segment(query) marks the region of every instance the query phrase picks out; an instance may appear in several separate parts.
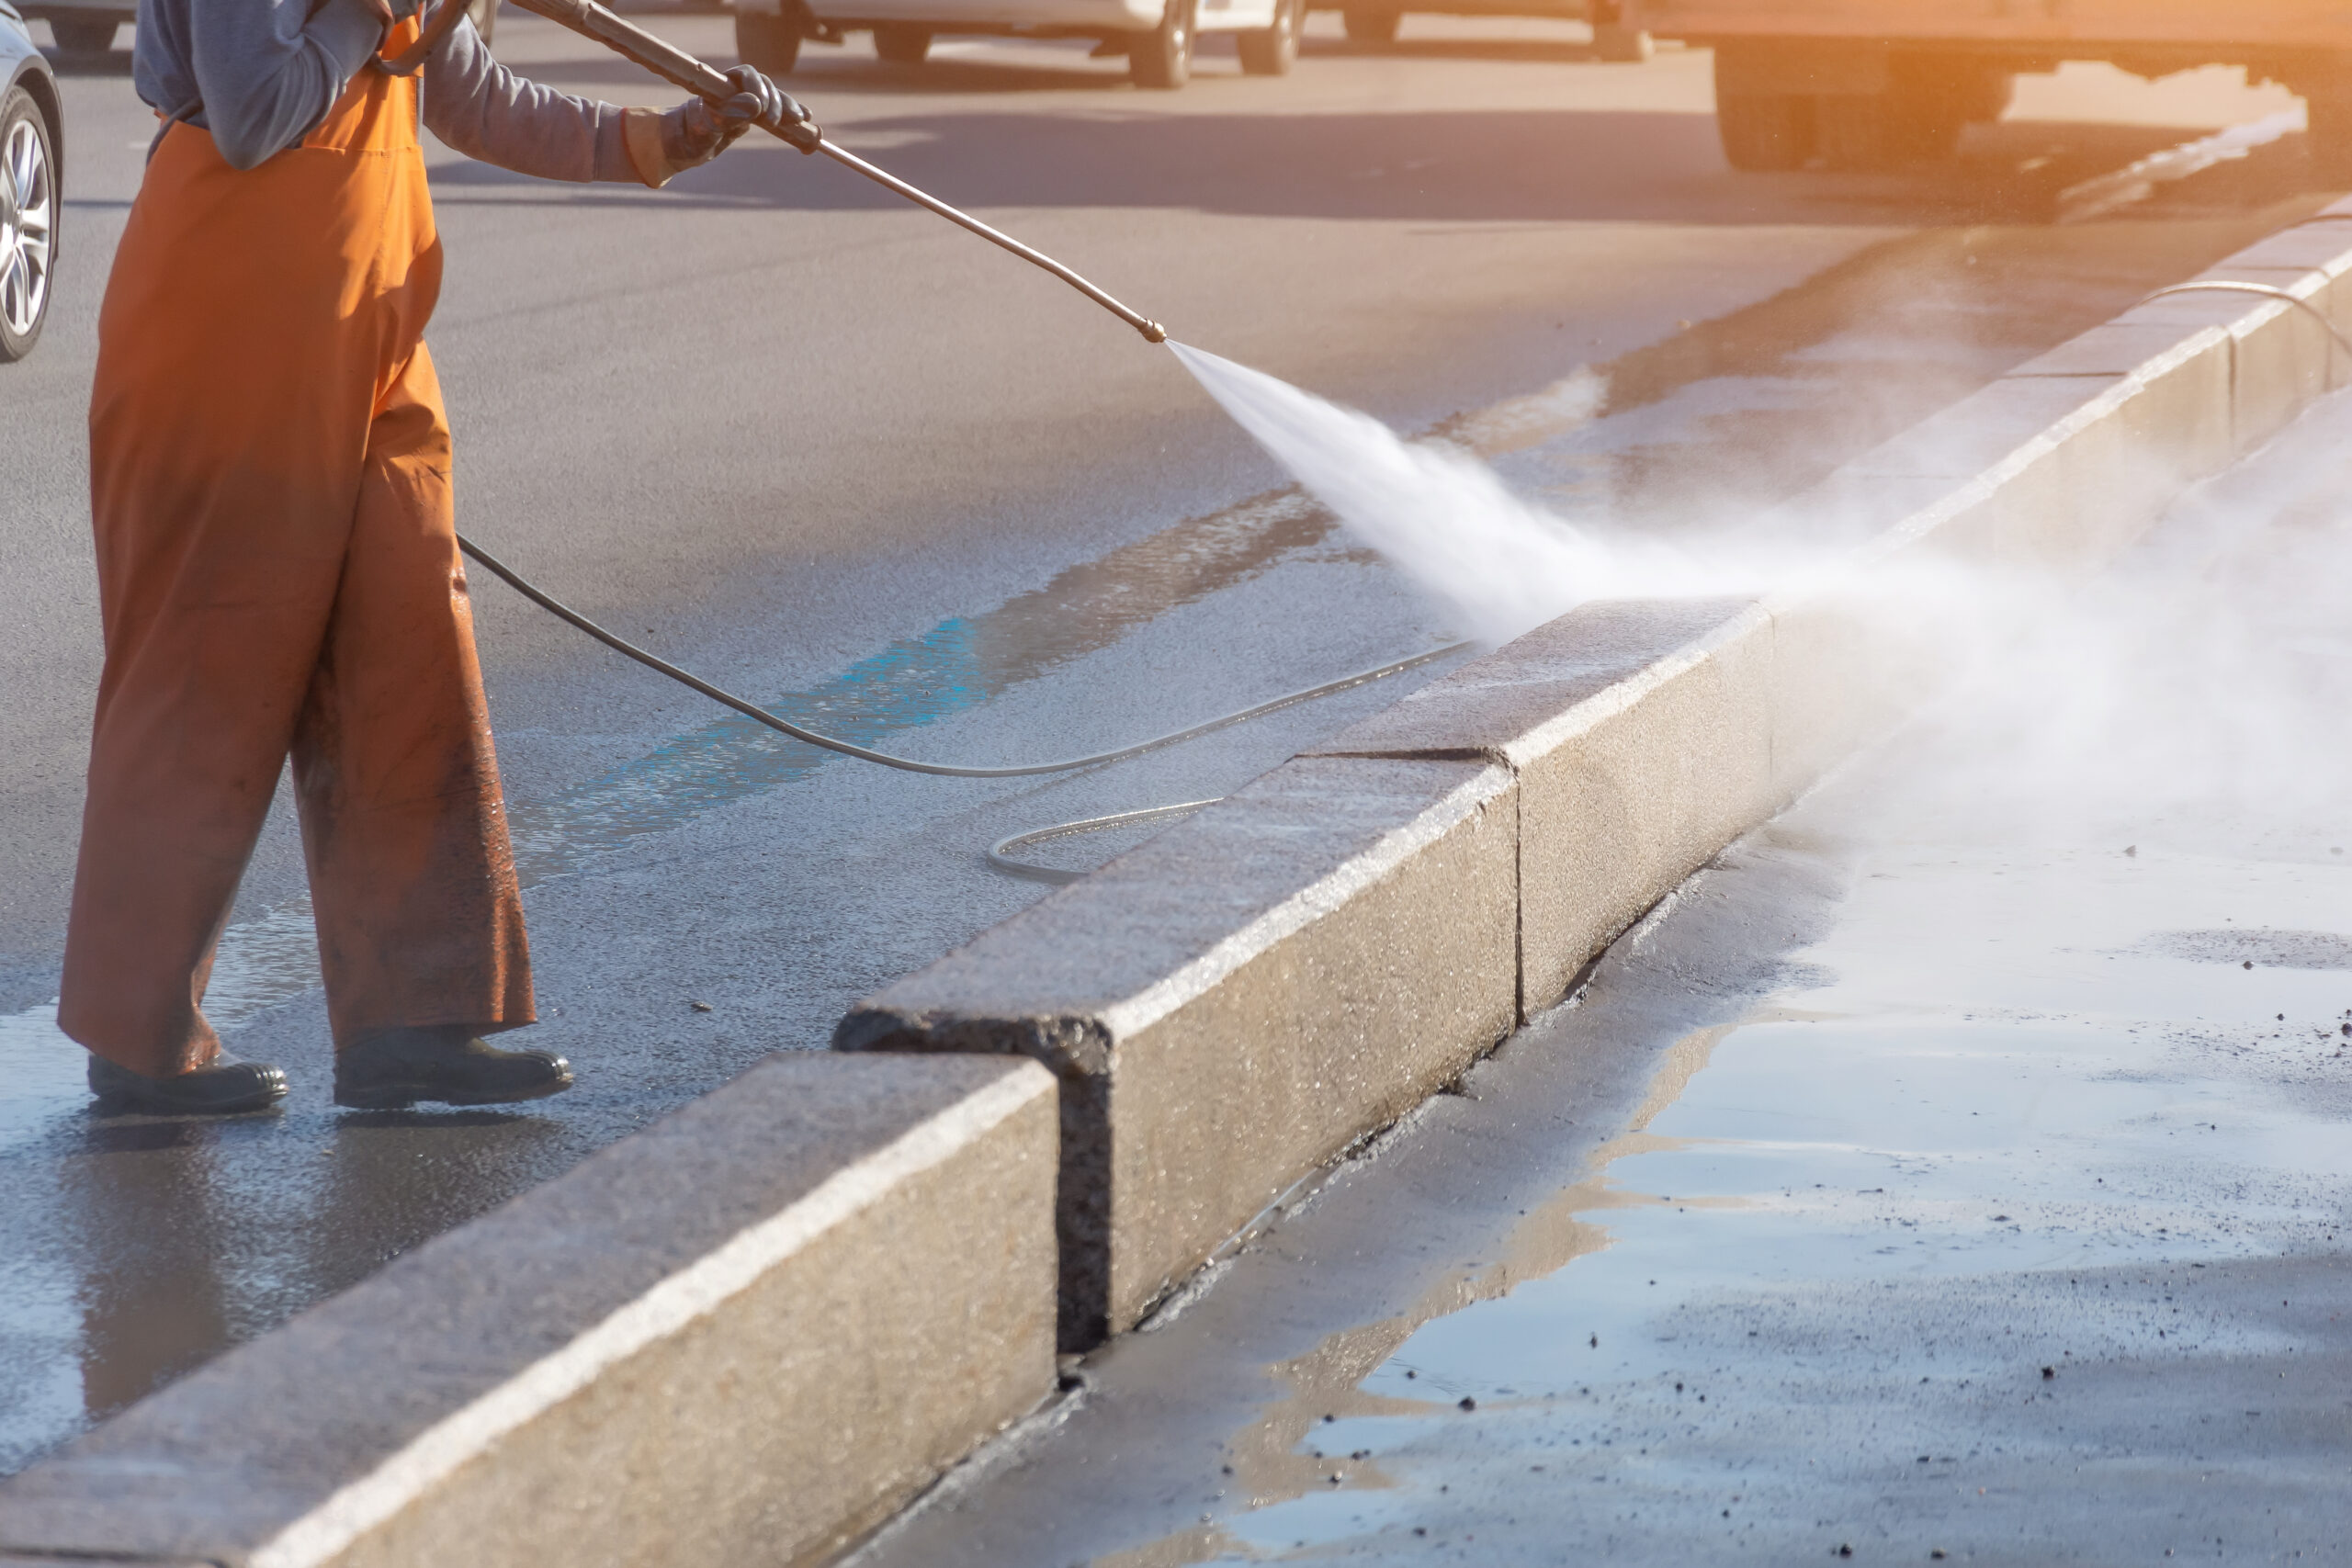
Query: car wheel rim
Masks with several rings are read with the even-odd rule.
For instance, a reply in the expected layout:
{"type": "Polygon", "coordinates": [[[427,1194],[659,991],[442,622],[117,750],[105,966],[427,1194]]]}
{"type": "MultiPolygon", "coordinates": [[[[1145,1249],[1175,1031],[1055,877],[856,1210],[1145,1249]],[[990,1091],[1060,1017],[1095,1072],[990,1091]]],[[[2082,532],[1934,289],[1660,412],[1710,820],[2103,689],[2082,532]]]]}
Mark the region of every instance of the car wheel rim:
{"type": "Polygon", "coordinates": [[[16,336],[28,335],[41,320],[49,284],[54,214],[53,183],[45,144],[33,120],[21,118],[6,129],[5,141],[0,141],[0,321],[16,336]]]}

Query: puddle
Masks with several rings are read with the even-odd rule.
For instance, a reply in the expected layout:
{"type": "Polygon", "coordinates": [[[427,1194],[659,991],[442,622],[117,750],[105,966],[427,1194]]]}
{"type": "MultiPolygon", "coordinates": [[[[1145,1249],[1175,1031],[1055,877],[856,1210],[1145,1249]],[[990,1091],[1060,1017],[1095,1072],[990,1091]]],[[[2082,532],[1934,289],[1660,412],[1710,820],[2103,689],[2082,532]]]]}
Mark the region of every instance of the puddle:
{"type": "Polygon", "coordinates": [[[1797,1433],[1775,1403],[1791,1388],[1901,1390],[1892,1413],[1849,1393],[1846,1416],[1890,1427],[1819,1451],[1950,1449],[1967,1423],[1935,1406],[1975,1386],[2033,1396],[2041,1366],[2281,1353],[2281,1337],[2159,1286],[2207,1266],[2332,1247],[2352,1198],[2352,1154],[2341,1120],[2352,1104],[2352,986],[2337,969],[2226,969],[2166,951],[2149,927],[2195,927],[2223,903],[2284,922],[2337,919],[2352,908],[2352,871],[2143,858],[2109,878],[2071,858],[1960,857],[1936,846],[1871,861],[1838,934],[1802,959],[1844,977],[1802,995],[1803,1018],[1766,1016],[1684,1048],[1661,1074],[1657,1114],[1606,1147],[1590,1177],[1521,1223],[1509,1262],[1477,1268],[1405,1319],[1347,1335],[1273,1373],[1295,1393],[1231,1448],[1238,1490],[1260,1505],[1219,1520],[1181,1561],[1261,1561],[1386,1536],[1402,1524],[1467,1540],[1504,1506],[1558,1522],[1538,1468],[1590,1484],[1636,1483],[1663,1515],[1690,1514],[1695,1491],[1738,1490],[1725,1473],[1804,1467],[1741,1429],[1797,1433]]]}
{"type": "Polygon", "coordinates": [[[66,1107],[78,1105],[86,1096],[85,1059],[55,1027],[55,999],[45,1004],[0,1019],[0,1149],[34,1135],[66,1107]]]}
{"type": "MultiPolygon", "coordinates": [[[[232,927],[224,934],[205,999],[206,1012],[220,1031],[231,1032],[268,1009],[320,985],[320,968],[309,903],[305,898],[232,927]]],[[[79,1116],[86,1106],[85,1057],[56,1027],[56,998],[0,1019],[0,1151],[36,1139],[62,1119],[79,1116]]]]}
{"type": "Polygon", "coordinates": [[[2222,930],[2182,931],[2159,933],[2142,943],[2144,950],[2160,955],[2198,962],[2255,967],[2352,971],[2352,938],[2330,931],[2226,928],[2222,930]]]}

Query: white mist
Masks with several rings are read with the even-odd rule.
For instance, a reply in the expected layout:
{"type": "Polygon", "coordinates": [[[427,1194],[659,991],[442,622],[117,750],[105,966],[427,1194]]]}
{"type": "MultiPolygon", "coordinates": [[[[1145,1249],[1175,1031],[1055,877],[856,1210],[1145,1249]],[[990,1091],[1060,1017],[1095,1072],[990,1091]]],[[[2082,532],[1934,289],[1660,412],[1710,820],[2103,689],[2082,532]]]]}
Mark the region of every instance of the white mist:
{"type": "Polygon", "coordinates": [[[1459,632],[1490,645],[1501,644],[1591,598],[1677,595],[1720,592],[1740,585],[1728,575],[1659,540],[1594,534],[1511,493],[1486,463],[1449,444],[1407,442],[1369,414],[1324,400],[1274,378],[1171,340],[1168,345],[1211,396],[1356,536],[1388,559],[1446,611],[1459,632]]]}

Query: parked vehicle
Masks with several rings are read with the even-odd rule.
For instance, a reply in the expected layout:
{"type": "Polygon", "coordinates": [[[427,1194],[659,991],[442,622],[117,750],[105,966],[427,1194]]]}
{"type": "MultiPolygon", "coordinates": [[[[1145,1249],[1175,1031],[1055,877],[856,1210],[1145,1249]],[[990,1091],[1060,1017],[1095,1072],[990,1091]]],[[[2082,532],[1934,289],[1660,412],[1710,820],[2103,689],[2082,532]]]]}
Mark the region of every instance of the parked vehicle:
{"type": "Polygon", "coordinates": [[[1346,36],[1358,44],[1386,45],[1396,41],[1404,14],[1556,17],[1587,21],[1592,28],[1595,53],[1605,62],[1637,62],[1650,59],[1653,50],[1651,36],[1625,20],[1623,0],[1312,0],[1311,9],[1340,9],[1346,36]]]}
{"type": "Polygon", "coordinates": [[[70,55],[96,55],[110,51],[119,25],[135,20],[136,6],[119,0],[15,0],[24,20],[47,20],[60,51],[70,55]]]}
{"type": "Polygon", "coordinates": [[[0,363],[22,359],[38,343],[49,308],[60,209],[62,133],[62,102],[51,66],[33,42],[21,14],[6,0],[0,0],[0,363]]]}
{"type": "Polygon", "coordinates": [[[1740,170],[1789,170],[1817,158],[1832,168],[1882,168],[1951,155],[1966,123],[1998,118],[2019,73],[2052,71],[2065,60],[2102,61],[2149,78],[2211,63],[2242,65],[2253,82],[2278,81],[2306,98],[2312,154],[2332,178],[2352,181],[2352,13],[2337,0],[2245,0],[2227,6],[2181,4],[2174,0],[1627,0],[1628,20],[1657,35],[1713,48],[1718,130],[1727,161],[1740,170]]]}
{"type": "Polygon", "coordinates": [[[907,66],[922,62],[935,36],[954,34],[1096,39],[1098,55],[1125,54],[1130,77],[1138,86],[1172,89],[1188,80],[1195,39],[1203,32],[1233,32],[1245,73],[1284,75],[1295,60],[1306,0],[735,0],[735,29],[740,58],[773,75],[792,71],[805,39],[837,44],[849,31],[870,30],[876,56],[907,66]]]}

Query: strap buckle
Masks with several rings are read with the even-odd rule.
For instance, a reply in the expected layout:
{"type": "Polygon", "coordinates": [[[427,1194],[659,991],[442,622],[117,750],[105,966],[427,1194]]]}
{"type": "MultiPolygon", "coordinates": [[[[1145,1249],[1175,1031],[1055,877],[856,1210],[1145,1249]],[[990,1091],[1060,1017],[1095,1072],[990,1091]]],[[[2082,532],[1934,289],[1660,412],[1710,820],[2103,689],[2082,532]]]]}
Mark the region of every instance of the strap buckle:
{"type": "Polygon", "coordinates": [[[440,9],[409,48],[388,61],[379,54],[371,56],[369,62],[376,70],[393,77],[407,77],[414,74],[466,14],[467,6],[463,0],[440,0],[440,9]]]}

